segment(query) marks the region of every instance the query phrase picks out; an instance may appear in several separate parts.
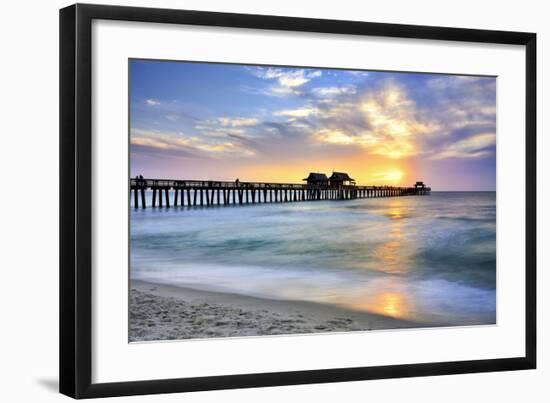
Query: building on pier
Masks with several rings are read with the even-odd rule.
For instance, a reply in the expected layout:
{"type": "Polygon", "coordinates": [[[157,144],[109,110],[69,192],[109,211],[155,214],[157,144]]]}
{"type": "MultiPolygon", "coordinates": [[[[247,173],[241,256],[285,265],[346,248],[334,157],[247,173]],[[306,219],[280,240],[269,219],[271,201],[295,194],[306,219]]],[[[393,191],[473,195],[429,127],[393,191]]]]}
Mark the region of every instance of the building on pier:
{"type": "Polygon", "coordinates": [[[416,190],[423,190],[425,189],[425,185],[423,181],[417,181],[414,186],[416,190]]]}
{"type": "Polygon", "coordinates": [[[303,181],[307,181],[308,188],[309,187],[320,188],[324,188],[328,187],[328,177],[323,173],[316,173],[313,172],[309,173],[308,177],[303,179],[303,181]]]}
{"type": "Polygon", "coordinates": [[[333,172],[329,179],[329,184],[331,188],[341,188],[345,186],[355,186],[356,184],[355,180],[348,175],[347,173],[339,172],[333,172]]]}

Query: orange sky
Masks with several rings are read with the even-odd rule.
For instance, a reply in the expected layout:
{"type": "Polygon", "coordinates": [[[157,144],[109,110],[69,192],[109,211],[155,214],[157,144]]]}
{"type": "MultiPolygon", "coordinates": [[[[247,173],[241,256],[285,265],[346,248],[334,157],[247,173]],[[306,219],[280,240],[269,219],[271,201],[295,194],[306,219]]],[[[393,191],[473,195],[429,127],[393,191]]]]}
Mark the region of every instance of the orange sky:
{"type": "Polygon", "coordinates": [[[236,171],[241,180],[250,181],[259,181],[299,183],[311,172],[320,172],[329,175],[334,171],[346,172],[355,179],[358,184],[380,185],[384,184],[391,185],[403,185],[416,182],[413,165],[406,160],[390,160],[386,158],[369,156],[359,153],[353,157],[332,157],[324,159],[308,160],[287,162],[283,165],[274,163],[266,164],[252,164],[243,166],[236,171]]]}
{"type": "Polygon", "coordinates": [[[130,102],[130,164],[132,176],[141,174],[149,178],[256,181],[301,183],[310,171],[330,175],[333,171],[346,172],[360,185],[411,185],[420,180],[437,190],[494,190],[496,186],[496,79],[492,77],[459,76],[455,75],[249,66],[183,62],[133,61],[131,65],[130,102]]]}

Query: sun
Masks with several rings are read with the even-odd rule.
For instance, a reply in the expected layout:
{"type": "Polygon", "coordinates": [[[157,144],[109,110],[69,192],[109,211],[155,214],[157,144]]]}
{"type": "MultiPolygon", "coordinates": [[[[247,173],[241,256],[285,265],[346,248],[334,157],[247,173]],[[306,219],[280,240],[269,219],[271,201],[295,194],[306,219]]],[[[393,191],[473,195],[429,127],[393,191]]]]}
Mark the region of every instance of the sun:
{"type": "Polygon", "coordinates": [[[399,170],[392,170],[383,174],[383,178],[389,182],[396,183],[400,182],[403,177],[403,172],[399,170]]]}

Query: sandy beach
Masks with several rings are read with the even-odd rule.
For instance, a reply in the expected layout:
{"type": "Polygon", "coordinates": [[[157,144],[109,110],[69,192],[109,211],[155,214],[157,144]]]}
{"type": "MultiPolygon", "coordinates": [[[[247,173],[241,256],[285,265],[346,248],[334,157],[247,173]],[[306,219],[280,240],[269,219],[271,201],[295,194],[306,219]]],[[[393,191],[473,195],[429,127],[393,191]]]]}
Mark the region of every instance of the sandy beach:
{"type": "Polygon", "coordinates": [[[130,303],[130,324],[129,338],[131,342],[158,340],[170,340],[198,338],[233,337],[331,332],[366,331],[370,330],[421,327],[421,324],[370,313],[350,310],[331,305],[302,301],[271,300],[234,294],[206,291],[156,284],[135,280],[131,281],[130,303]]]}

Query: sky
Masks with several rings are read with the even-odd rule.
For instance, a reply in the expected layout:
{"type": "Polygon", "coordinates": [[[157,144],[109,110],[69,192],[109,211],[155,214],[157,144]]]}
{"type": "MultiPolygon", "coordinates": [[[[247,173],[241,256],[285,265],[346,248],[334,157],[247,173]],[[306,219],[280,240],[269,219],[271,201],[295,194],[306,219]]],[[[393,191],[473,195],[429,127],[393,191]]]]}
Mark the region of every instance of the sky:
{"type": "Polygon", "coordinates": [[[409,186],[421,180],[434,190],[496,190],[496,77],[490,77],[312,68],[143,60],[130,60],[130,173],[132,177],[140,174],[147,178],[203,180],[228,180],[300,183],[311,172],[346,172],[361,185],[380,185],[409,186]]]}

